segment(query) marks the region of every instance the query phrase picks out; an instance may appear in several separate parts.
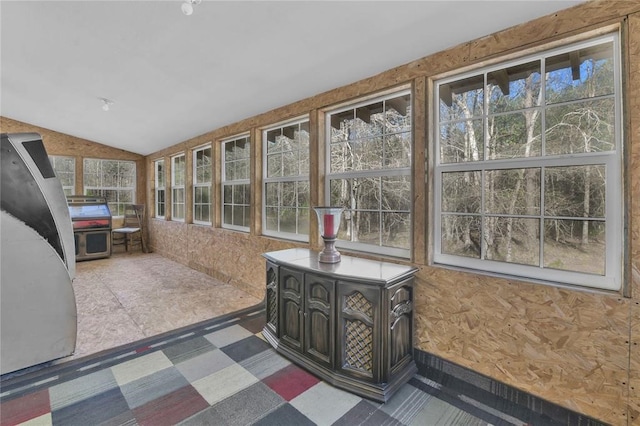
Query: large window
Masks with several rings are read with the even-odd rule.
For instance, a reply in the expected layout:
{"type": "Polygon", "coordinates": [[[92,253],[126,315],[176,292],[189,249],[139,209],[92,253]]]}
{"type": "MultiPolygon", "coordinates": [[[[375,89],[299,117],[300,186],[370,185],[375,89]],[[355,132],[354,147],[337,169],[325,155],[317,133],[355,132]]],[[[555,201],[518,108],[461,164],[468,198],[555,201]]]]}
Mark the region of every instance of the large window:
{"type": "Polygon", "coordinates": [[[359,250],[409,258],[411,243],[411,166],[412,126],[411,96],[409,90],[350,106],[343,109],[332,111],[327,114],[327,182],[330,205],[345,207],[336,245],[359,250]]]}
{"type": "Polygon", "coordinates": [[[84,169],[83,175],[84,179],[84,195],[106,197],[112,216],[123,216],[125,205],[135,203],[136,175],[136,165],[134,161],[111,160],[101,159],[84,159],[83,165],[84,169]]]}
{"type": "Polygon", "coordinates": [[[435,204],[435,262],[516,276],[616,290],[621,287],[622,231],[622,201],[620,69],[617,36],[608,36],[435,82],[436,146],[434,182],[435,204]]]}
{"type": "Polygon", "coordinates": [[[172,220],[180,221],[184,221],[185,217],[185,190],[186,172],[185,155],[181,154],[171,158],[172,162],[171,179],[172,189],[172,220]]]}
{"type": "Polygon", "coordinates": [[[308,241],[309,231],[309,120],[305,119],[269,129],[263,131],[264,173],[264,193],[263,234],[304,241],[308,241]]]}
{"type": "Polygon", "coordinates": [[[155,218],[165,218],[166,198],[165,168],[164,159],[154,161],[155,175],[155,218]]]}
{"type": "Polygon", "coordinates": [[[210,146],[195,149],[193,152],[193,219],[194,223],[207,224],[211,224],[211,192],[212,170],[212,150],[210,146]]]}
{"type": "Polygon", "coordinates": [[[56,176],[60,181],[65,195],[74,195],[75,191],[75,158],[73,157],[50,155],[49,159],[56,176]]]}
{"type": "Polygon", "coordinates": [[[235,229],[248,232],[250,225],[250,167],[251,149],[249,136],[247,135],[224,141],[222,145],[222,162],[223,166],[222,179],[222,207],[223,215],[222,226],[226,228],[235,229]]]}

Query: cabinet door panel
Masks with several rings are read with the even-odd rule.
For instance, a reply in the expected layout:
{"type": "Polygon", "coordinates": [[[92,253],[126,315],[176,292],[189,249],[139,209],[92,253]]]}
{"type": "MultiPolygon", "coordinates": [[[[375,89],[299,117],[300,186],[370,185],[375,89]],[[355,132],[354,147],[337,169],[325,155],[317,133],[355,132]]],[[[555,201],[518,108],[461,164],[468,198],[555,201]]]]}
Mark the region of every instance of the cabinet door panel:
{"type": "Polygon", "coordinates": [[[305,277],[305,299],[306,303],[305,316],[305,352],[317,362],[330,368],[333,366],[334,350],[334,314],[335,310],[334,291],[335,286],[334,281],[328,279],[315,276],[308,273],[305,277]]]}
{"type": "Polygon", "coordinates": [[[380,293],[377,289],[361,285],[357,285],[340,282],[338,288],[338,342],[339,370],[344,374],[373,382],[377,381],[380,375],[379,350],[380,345],[379,336],[379,317],[380,293]]]}
{"type": "Polygon", "coordinates": [[[295,350],[302,351],[303,333],[303,293],[304,289],[303,284],[303,275],[300,271],[295,271],[285,268],[280,268],[281,293],[280,298],[281,307],[280,326],[281,338],[283,342],[295,350]]]}
{"type": "Polygon", "coordinates": [[[391,375],[397,367],[401,367],[404,361],[409,362],[412,358],[412,337],[413,333],[412,312],[413,310],[411,281],[400,284],[389,291],[390,297],[390,306],[389,319],[390,323],[389,334],[390,364],[391,375]]]}

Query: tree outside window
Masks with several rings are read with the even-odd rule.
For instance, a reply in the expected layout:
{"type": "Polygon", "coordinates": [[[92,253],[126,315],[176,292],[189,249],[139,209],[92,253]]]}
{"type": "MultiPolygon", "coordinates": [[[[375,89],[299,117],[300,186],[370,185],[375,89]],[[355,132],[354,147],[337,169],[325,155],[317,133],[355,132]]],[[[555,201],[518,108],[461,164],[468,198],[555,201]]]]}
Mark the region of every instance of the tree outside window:
{"type": "Polygon", "coordinates": [[[184,221],[185,217],[185,191],[186,167],[185,154],[172,157],[172,215],[171,220],[184,221]]]}
{"type": "Polygon", "coordinates": [[[306,119],[263,131],[264,154],[264,192],[263,231],[266,235],[271,235],[303,241],[307,241],[309,232],[309,121],[306,119]]]}
{"type": "Polygon", "coordinates": [[[607,37],[555,50],[528,59],[498,66],[460,78],[452,78],[437,82],[437,154],[434,178],[436,195],[435,261],[490,271],[610,289],[620,289],[621,253],[621,160],[619,152],[620,126],[620,95],[616,36],[607,37]]]}
{"type": "Polygon", "coordinates": [[[194,149],[193,156],[193,217],[194,223],[211,224],[211,192],[212,170],[212,150],[210,146],[194,149]]]}
{"type": "Polygon", "coordinates": [[[409,258],[411,243],[411,169],[412,123],[411,94],[406,90],[401,92],[332,112],[327,114],[328,159],[327,176],[329,200],[330,205],[344,207],[337,245],[343,247],[409,258]]]}
{"type": "Polygon", "coordinates": [[[155,218],[165,218],[166,198],[165,168],[164,159],[154,161],[155,173],[155,218]]]}
{"type": "Polygon", "coordinates": [[[83,165],[84,167],[84,195],[100,197],[106,197],[112,216],[124,216],[125,204],[133,204],[135,201],[136,179],[136,165],[134,161],[113,160],[99,159],[84,159],[83,165]]]}
{"type": "Polygon", "coordinates": [[[251,148],[249,136],[243,136],[222,142],[223,154],[222,162],[223,166],[222,181],[222,209],[223,215],[222,226],[226,228],[234,229],[248,232],[250,228],[250,192],[251,188],[250,181],[250,168],[251,148]]]}
{"type": "Polygon", "coordinates": [[[75,195],[75,158],[73,157],[50,155],[49,159],[56,176],[60,181],[65,195],[75,195]]]}

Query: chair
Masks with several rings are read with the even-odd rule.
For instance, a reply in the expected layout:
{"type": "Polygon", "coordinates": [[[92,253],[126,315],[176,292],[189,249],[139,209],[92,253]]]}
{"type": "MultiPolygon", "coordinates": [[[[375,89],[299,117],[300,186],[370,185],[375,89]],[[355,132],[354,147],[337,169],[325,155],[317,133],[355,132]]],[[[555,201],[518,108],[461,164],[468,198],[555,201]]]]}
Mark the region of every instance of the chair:
{"type": "Polygon", "coordinates": [[[146,246],[143,235],[143,229],[145,210],[145,204],[130,204],[125,206],[123,228],[112,229],[112,245],[119,245],[124,244],[126,252],[130,247],[140,245],[143,252],[147,252],[146,246]]]}

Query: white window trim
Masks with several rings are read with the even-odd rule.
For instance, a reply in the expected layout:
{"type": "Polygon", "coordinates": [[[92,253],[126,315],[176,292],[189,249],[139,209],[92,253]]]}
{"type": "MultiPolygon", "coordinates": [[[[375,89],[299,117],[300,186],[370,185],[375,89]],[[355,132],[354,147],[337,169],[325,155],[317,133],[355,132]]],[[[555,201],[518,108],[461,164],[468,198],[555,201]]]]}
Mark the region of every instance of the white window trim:
{"type": "MultiPolygon", "coordinates": [[[[210,161],[213,162],[213,151],[211,143],[204,145],[193,149],[192,156],[193,180],[192,197],[193,219],[193,224],[206,225],[212,225],[211,216],[212,216],[211,191],[212,182],[197,182],[197,153],[209,149],[210,151],[210,161]],[[196,188],[204,188],[208,188],[210,202],[208,203],[209,207],[209,221],[196,220],[195,216],[196,198],[196,188]]],[[[211,170],[211,176],[213,176],[213,170],[211,170]]],[[[205,203],[200,205],[206,205],[205,203]]]]}
{"type": "MultiPolygon", "coordinates": [[[[309,116],[304,116],[288,121],[281,122],[273,125],[266,128],[262,129],[262,144],[263,148],[262,159],[263,174],[262,191],[262,197],[263,201],[262,208],[262,234],[266,236],[270,236],[294,241],[309,242],[309,235],[279,231],[267,230],[266,217],[266,183],[291,182],[310,182],[310,173],[305,176],[267,177],[267,138],[266,136],[269,131],[288,126],[299,124],[310,121],[309,116]]],[[[313,213],[311,205],[309,208],[309,217],[313,213]]],[[[311,217],[308,219],[311,221],[311,217]]]]}
{"type": "MultiPolygon", "coordinates": [[[[412,174],[412,165],[406,168],[348,171],[350,172],[337,172],[331,173],[330,165],[331,155],[331,115],[354,109],[377,102],[405,95],[410,95],[412,104],[414,96],[410,88],[399,88],[399,90],[384,92],[377,96],[370,96],[361,99],[357,102],[343,105],[339,108],[329,110],[325,111],[325,172],[325,205],[329,205],[330,201],[330,184],[332,179],[345,179],[374,176],[376,177],[399,176],[408,176],[411,182],[412,174]]],[[[336,239],[335,247],[357,251],[409,259],[412,251],[412,239],[410,240],[408,249],[393,247],[381,246],[370,244],[336,239]]],[[[411,203],[409,211],[410,216],[413,217],[413,203],[411,203]]],[[[412,234],[413,222],[411,219],[411,229],[410,234],[412,234]]],[[[412,138],[414,137],[412,128],[412,138]]]]}
{"type": "MultiPolygon", "coordinates": [[[[171,157],[171,220],[178,222],[185,222],[186,214],[186,195],[185,184],[178,185],[174,182],[176,182],[175,166],[176,160],[182,157],[184,160],[185,166],[184,171],[185,175],[183,178],[186,184],[186,155],[183,153],[171,157]],[[184,207],[184,217],[180,218],[176,218],[175,213],[177,204],[175,200],[174,191],[182,189],[185,200],[185,203],[181,203],[184,207]]],[[[166,206],[165,209],[166,212],[166,206]]]]}
{"type": "Polygon", "coordinates": [[[247,179],[225,180],[226,172],[226,155],[225,144],[227,143],[234,142],[239,139],[248,139],[250,152],[249,161],[251,166],[251,138],[249,133],[247,133],[228,138],[221,142],[222,153],[221,158],[221,182],[220,203],[222,215],[221,226],[222,228],[244,232],[250,232],[250,227],[241,226],[225,223],[224,218],[224,192],[225,186],[232,185],[238,185],[249,184],[251,189],[251,181],[250,177],[247,179]]]}
{"type": "MultiPolygon", "coordinates": [[[[434,80],[433,113],[433,137],[435,142],[432,146],[433,170],[433,241],[433,264],[458,268],[466,270],[517,279],[523,279],[550,285],[565,285],[587,287],[597,289],[619,291],[622,287],[624,250],[623,245],[623,232],[624,214],[622,188],[624,184],[622,154],[623,149],[621,64],[619,35],[615,33],[542,51],[513,60],[509,60],[487,67],[479,68],[439,80],[434,80]],[[513,159],[485,160],[476,162],[454,163],[440,163],[439,104],[439,86],[447,83],[483,73],[485,75],[495,70],[534,60],[541,60],[544,64],[544,58],[573,51],[577,49],[600,44],[612,41],[613,47],[615,98],[615,150],[588,153],[533,157],[513,159]],[[488,260],[441,253],[441,189],[443,172],[489,170],[516,168],[588,165],[605,165],[606,171],[605,239],[606,243],[605,266],[605,275],[599,275],[488,260]]],[[[544,218],[542,204],[540,214],[531,218],[544,218]]],[[[540,235],[540,246],[544,246],[544,235],[540,235]]],[[[547,107],[543,104],[540,107],[543,112],[547,107]]],[[[484,213],[480,217],[492,216],[484,213]]],[[[543,140],[546,135],[542,132],[543,140]]]]}
{"type": "Polygon", "coordinates": [[[155,218],[160,219],[165,219],[167,206],[166,205],[166,173],[165,175],[166,168],[164,159],[159,159],[154,161],[154,165],[155,195],[155,218]],[[159,191],[164,191],[164,202],[163,200],[165,214],[161,215],[158,214],[158,195],[159,191]],[[160,187],[159,183],[158,166],[161,162],[163,167],[163,172],[164,177],[164,185],[160,187]]]}

